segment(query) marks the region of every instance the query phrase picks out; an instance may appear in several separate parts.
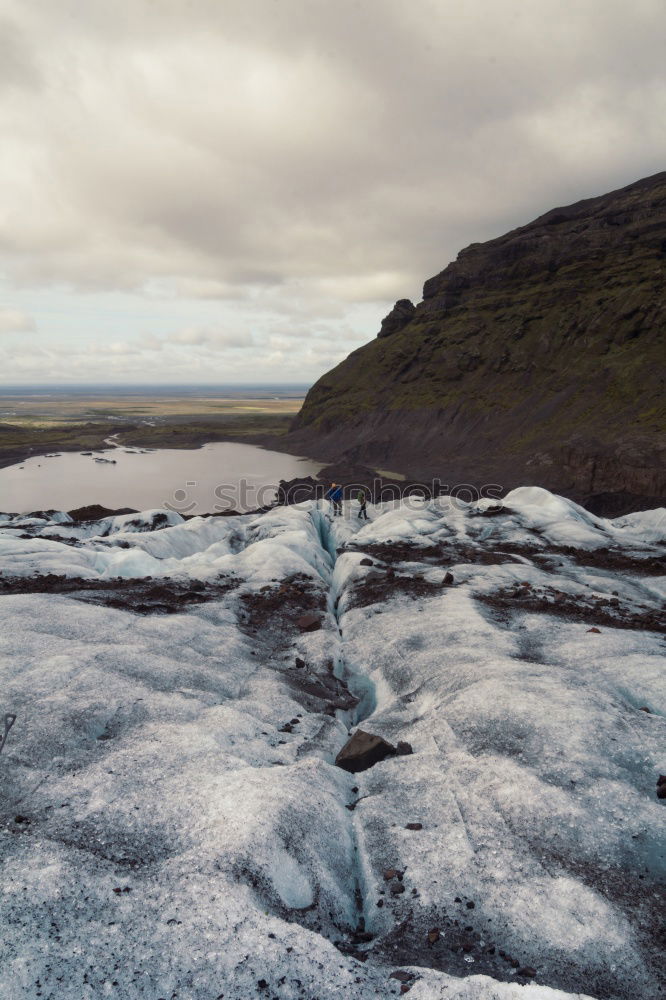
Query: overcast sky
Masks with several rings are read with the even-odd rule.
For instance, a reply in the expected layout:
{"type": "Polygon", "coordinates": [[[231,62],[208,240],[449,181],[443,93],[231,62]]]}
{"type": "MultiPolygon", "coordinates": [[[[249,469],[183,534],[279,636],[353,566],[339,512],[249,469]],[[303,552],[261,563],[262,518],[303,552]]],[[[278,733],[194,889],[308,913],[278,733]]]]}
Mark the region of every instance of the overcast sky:
{"type": "Polygon", "coordinates": [[[420,299],[424,280],[444,268],[466,244],[496,236],[558,205],[605,192],[666,168],[666,8],[659,0],[0,0],[0,382],[62,381],[175,382],[312,381],[375,333],[396,298],[420,299]]]}

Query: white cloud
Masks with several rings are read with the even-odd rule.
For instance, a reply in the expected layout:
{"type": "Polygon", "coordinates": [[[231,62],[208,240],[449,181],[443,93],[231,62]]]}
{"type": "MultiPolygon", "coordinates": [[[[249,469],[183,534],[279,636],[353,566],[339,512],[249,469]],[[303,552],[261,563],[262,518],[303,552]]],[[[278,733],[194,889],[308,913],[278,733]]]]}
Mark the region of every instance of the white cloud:
{"type": "Polygon", "coordinates": [[[36,329],[33,317],[21,310],[17,309],[0,309],[0,334],[7,334],[23,332],[30,332],[36,329]]]}
{"type": "Polygon", "coordinates": [[[244,335],[219,331],[196,327],[190,327],[168,335],[164,338],[163,343],[188,345],[205,346],[215,349],[228,348],[237,348],[246,349],[253,346],[254,341],[251,334],[244,335]]]}

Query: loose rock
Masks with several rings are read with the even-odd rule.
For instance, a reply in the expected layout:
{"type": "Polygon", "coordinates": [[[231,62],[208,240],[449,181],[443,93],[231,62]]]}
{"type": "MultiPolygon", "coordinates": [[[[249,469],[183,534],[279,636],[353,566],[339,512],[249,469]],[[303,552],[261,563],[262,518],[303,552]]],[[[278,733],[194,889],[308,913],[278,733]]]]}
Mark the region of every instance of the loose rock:
{"type": "Polygon", "coordinates": [[[367,769],[388,757],[396,755],[396,748],[381,737],[358,729],[339,752],[335,761],[336,765],[349,772],[356,773],[367,769]]]}
{"type": "Polygon", "coordinates": [[[303,632],[312,632],[321,629],[321,620],[318,616],[311,614],[307,614],[299,617],[296,622],[297,627],[303,632]]]}

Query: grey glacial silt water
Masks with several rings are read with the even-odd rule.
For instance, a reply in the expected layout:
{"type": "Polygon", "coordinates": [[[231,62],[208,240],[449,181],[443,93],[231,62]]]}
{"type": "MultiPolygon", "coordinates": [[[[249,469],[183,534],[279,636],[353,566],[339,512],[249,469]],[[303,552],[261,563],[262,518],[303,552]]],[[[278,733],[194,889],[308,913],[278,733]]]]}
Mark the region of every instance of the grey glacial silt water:
{"type": "Polygon", "coordinates": [[[271,502],[279,480],[316,474],[323,466],[319,463],[241,443],[217,442],[193,450],[161,449],[153,451],[116,447],[86,455],[78,453],[63,453],[53,457],[39,456],[0,470],[0,510],[18,512],[50,508],[68,510],[94,503],[113,508],[130,507],[142,510],[167,506],[183,514],[204,514],[226,509],[250,510],[271,502]]]}

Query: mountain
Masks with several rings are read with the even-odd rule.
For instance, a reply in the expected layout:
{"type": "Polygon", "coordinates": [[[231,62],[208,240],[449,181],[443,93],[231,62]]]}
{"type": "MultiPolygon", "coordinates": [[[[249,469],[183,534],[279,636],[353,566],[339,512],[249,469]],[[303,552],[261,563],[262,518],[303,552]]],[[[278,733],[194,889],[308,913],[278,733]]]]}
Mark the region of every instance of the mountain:
{"type": "Polygon", "coordinates": [[[425,282],[421,304],[400,300],[383,322],[377,338],[354,353],[315,383],[291,429],[289,444],[318,457],[395,469],[412,477],[438,476],[444,483],[497,483],[508,489],[520,483],[539,484],[581,501],[612,492],[627,506],[649,506],[666,494],[665,454],[664,351],[666,324],[666,171],[605,195],[550,211],[533,222],[489,242],[472,244],[440,273],[425,282]]]}

